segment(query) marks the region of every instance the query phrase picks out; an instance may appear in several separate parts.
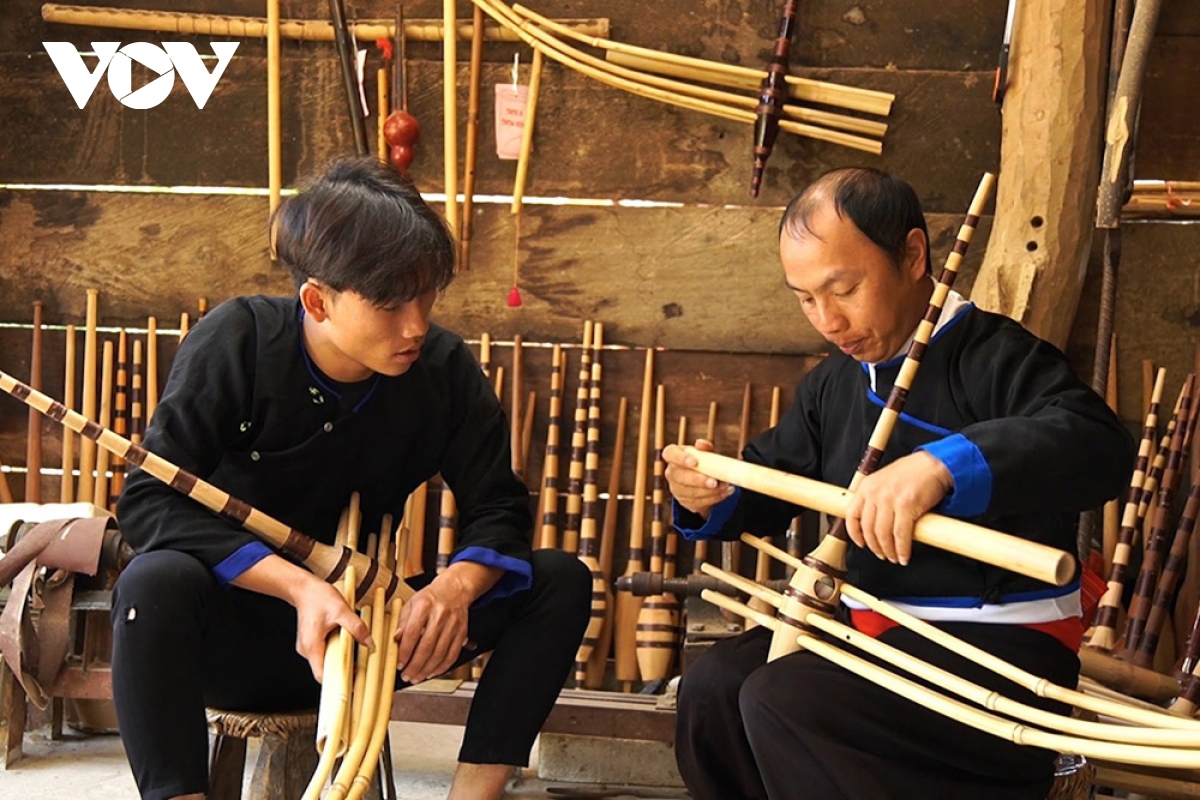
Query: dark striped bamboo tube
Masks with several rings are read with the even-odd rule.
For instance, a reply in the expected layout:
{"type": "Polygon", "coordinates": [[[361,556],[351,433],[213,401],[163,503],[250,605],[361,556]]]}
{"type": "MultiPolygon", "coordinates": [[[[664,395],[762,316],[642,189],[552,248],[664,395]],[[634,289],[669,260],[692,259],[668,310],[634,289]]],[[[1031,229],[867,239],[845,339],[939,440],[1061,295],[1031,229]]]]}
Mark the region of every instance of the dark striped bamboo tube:
{"type": "MultiPolygon", "coordinates": [[[[117,354],[113,406],[113,431],[119,435],[126,437],[129,433],[129,362],[128,339],[126,331],[122,327],[118,336],[117,354]]],[[[123,459],[115,457],[112,462],[112,475],[108,495],[108,508],[114,512],[124,484],[126,466],[123,459]]]]}
{"type": "MultiPolygon", "coordinates": [[[[627,566],[624,576],[629,578],[645,570],[644,536],[645,506],[653,395],[654,349],[647,348],[645,357],[635,467],[635,484],[633,494],[627,566]]],[[[618,596],[614,621],[615,675],[625,691],[630,691],[633,683],[640,677],[636,656],[636,621],[642,599],[629,592],[621,592],[618,596]]]]}
{"type": "MultiPolygon", "coordinates": [[[[660,594],[645,598],[637,619],[636,653],[642,680],[646,682],[664,679],[669,674],[674,653],[679,611],[678,600],[660,594]]],[[[650,572],[664,576],[666,554],[665,515],[666,490],[665,469],[662,452],[666,445],[665,434],[665,392],[663,384],[659,384],[656,393],[652,496],[650,572]]]]}
{"type": "Polygon", "coordinates": [[[540,499],[540,535],[538,545],[539,549],[557,547],[558,531],[558,494],[560,439],[565,354],[560,345],[555,344],[552,353],[551,381],[549,405],[549,414],[543,470],[542,491],[540,499]]]}
{"type": "Polygon", "coordinates": [[[335,547],[318,542],[160,457],[104,428],[0,371],[0,389],[39,411],[158,479],[212,511],[239,524],[285,554],[299,561],[319,577],[329,582],[336,581],[351,564],[361,577],[357,584],[356,597],[359,606],[374,588],[383,588],[389,598],[394,595],[406,600],[414,594],[413,590],[389,570],[384,569],[375,561],[346,547],[335,547]]]}
{"type": "Polygon", "coordinates": [[[612,600],[610,589],[600,565],[598,536],[600,436],[600,409],[602,366],[600,357],[603,340],[603,325],[597,322],[593,327],[592,350],[588,388],[588,396],[580,529],[578,556],[591,573],[592,579],[591,615],[576,660],[576,683],[583,687],[587,680],[587,664],[600,644],[605,626],[610,625],[612,600]]]}
{"type": "MultiPolygon", "coordinates": [[[[75,498],[74,478],[75,460],[75,433],[63,427],[60,493],[60,503],[72,503],[75,498]]],[[[66,325],[65,337],[64,405],[67,409],[74,410],[75,385],[76,381],[76,329],[74,325],[66,325]]]]}
{"type": "Polygon", "coordinates": [[[511,384],[510,433],[511,466],[514,473],[523,479],[525,466],[522,436],[523,427],[522,403],[523,399],[523,338],[518,334],[513,337],[513,354],[511,384]]]}
{"type": "MultiPolygon", "coordinates": [[[[992,189],[995,179],[991,173],[985,173],[970,204],[968,212],[930,298],[926,313],[918,325],[885,407],[876,425],[849,489],[852,493],[865,477],[878,466],[917,372],[959,268],[992,189]]],[[[844,578],[848,537],[843,519],[838,519],[815,550],[803,560],[804,567],[796,571],[788,585],[786,605],[778,611],[778,618],[787,624],[774,633],[768,659],[773,660],[800,648],[793,626],[802,626],[810,613],[832,616],[837,606],[841,583],[844,578]]]]}
{"type": "Polygon", "coordinates": [[[448,567],[454,547],[457,524],[457,507],[455,498],[452,491],[442,477],[441,484],[438,537],[437,542],[436,570],[439,574],[448,567]]]}
{"type": "MultiPolygon", "coordinates": [[[[32,503],[41,503],[42,441],[42,417],[35,409],[30,409],[28,413],[25,501],[32,503]]],[[[43,303],[35,300],[33,307],[30,371],[30,387],[41,391],[42,385],[43,332],[43,303]]]]}
{"type": "Polygon", "coordinates": [[[1200,484],[1194,482],[1190,488],[1184,511],[1177,525],[1171,547],[1155,587],[1149,613],[1146,619],[1141,642],[1133,656],[1133,663],[1146,668],[1152,667],[1163,627],[1175,598],[1176,590],[1186,567],[1189,545],[1195,530],[1197,515],[1200,511],[1200,484]]]}
{"type": "Polygon", "coordinates": [[[1183,464],[1185,435],[1191,411],[1194,376],[1188,376],[1181,393],[1177,425],[1173,433],[1158,494],[1158,499],[1144,554],[1142,566],[1135,583],[1124,635],[1124,654],[1132,661],[1140,645],[1153,602],[1154,589],[1165,557],[1167,534],[1173,501],[1183,464]]]}
{"type": "Polygon", "coordinates": [[[1146,477],[1150,453],[1157,435],[1157,425],[1165,379],[1165,369],[1160,369],[1154,383],[1152,396],[1144,422],[1143,431],[1123,515],[1106,590],[1100,601],[1095,623],[1087,646],[1105,652],[1111,652],[1116,642],[1116,628],[1136,532],[1137,514],[1146,477]]]}
{"type": "Polygon", "coordinates": [[[143,371],[143,349],[141,340],[135,338],[132,347],[132,367],[130,377],[131,388],[130,397],[130,439],[136,444],[141,442],[144,434],[145,426],[145,417],[143,371]]]}
{"type": "MultiPolygon", "coordinates": [[[[84,353],[83,360],[82,395],[80,407],[82,416],[89,420],[96,419],[98,389],[97,382],[98,350],[97,337],[98,315],[98,290],[88,289],[87,294],[84,353]]],[[[94,473],[97,456],[96,443],[85,437],[81,442],[80,451],[80,473],[76,500],[80,502],[92,502],[94,493],[95,479],[94,473]]]]}
{"type": "Polygon", "coordinates": [[[1165,431],[1154,449],[1144,484],[1137,515],[1136,531],[1144,531],[1147,518],[1153,521],[1150,509],[1157,505],[1156,500],[1160,482],[1163,476],[1172,438],[1180,419],[1179,412],[1182,392],[1177,398],[1172,415],[1169,419],[1165,431]]]}
{"type": "Polygon", "coordinates": [[[579,371],[568,474],[566,502],[561,547],[565,552],[578,552],[581,519],[584,465],[587,435],[587,421],[592,353],[591,341],[599,326],[585,320],[579,371]]]}

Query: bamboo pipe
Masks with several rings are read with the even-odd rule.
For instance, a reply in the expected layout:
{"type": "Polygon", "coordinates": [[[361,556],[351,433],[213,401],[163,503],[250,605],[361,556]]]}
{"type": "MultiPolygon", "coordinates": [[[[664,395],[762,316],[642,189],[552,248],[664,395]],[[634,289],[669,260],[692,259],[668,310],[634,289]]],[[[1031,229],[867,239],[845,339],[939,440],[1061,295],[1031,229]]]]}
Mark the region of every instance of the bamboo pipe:
{"type": "Polygon", "coordinates": [[[1138,508],[1136,525],[1138,531],[1142,531],[1148,518],[1152,521],[1153,517],[1148,517],[1149,510],[1157,506],[1157,495],[1159,488],[1159,482],[1163,475],[1169,452],[1170,441],[1179,422],[1179,413],[1182,397],[1182,392],[1177,398],[1172,415],[1168,421],[1164,432],[1153,451],[1153,457],[1150,468],[1147,472],[1138,508]]]}
{"type": "Polygon", "coordinates": [[[1200,511],[1200,484],[1193,483],[1182,515],[1178,523],[1170,549],[1157,580],[1143,630],[1142,639],[1133,658],[1133,663],[1146,668],[1153,666],[1161,635],[1187,561],[1190,542],[1195,532],[1197,516],[1200,511]]]}
{"type": "MultiPolygon", "coordinates": [[[[751,382],[745,382],[739,421],[737,448],[737,458],[743,458],[743,452],[749,440],[752,400],[752,386],[751,382]]],[[[738,542],[721,541],[721,563],[724,568],[733,572],[740,572],[741,566],[741,548],[738,542]]]]}
{"type": "MultiPolygon", "coordinates": [[[[97,408],[97,367],[98,363],[97,340],[98,310],[98,290],[88,288],[87,293],[81,410],[82,416],[89,420],[95,420],[97,408]]],[[[76,500],[80,502],[91,502],[94,494],[97,453],[95,442],[85,438],[81,441],[80,454],[80,473],[76,500]]]]}
{"type": "Polygon", "coordinates": [[[445,482],[443,476],[440,498],[439,523],[439,530],[437,543],[436,572],[440,575],[449,565],[454,546],[457,522],[457,505],[452,491],[445,482]]]}
{"type": "MultiPolygon", "coordinates": [[[[1169,748],[1192,749],[1200,748],[1200,731],[1194,731],[1164,728],[1145,728],[1083,720],[1047,711],[1016,701],[966,680],[946,670],[920,660],[901,650],[834,620],[818,615],[812,615],[809,620],[813,627],[843,644],[849,644],[867,653],[890,667],[897,667],[938,688],[958,695],[979,706],[1042,727],[1062,731],[1073,736],[1110,743],[1121,743],[1153,748],[1169,748]]],[[[737,614],[748,607],[718,592],[706,589],[702,597],[737,614]]],[[[786,627],[782,622],[761,612],[753,612],[757,618],[778,629],[786,627]]],[[[800,637],[809,637],[808,632],[800,631],[800,637]]],[[[777,595],[777,602],[782,605],[782,597],[777,595]]]]}
{"type": "MultiPolygon", "coordinates": [[[[268,18],[137,9],[112,8],[43,3],[42,18],[48,22],[84,26],[223,37],[263,38],[267,36],[268,18]]],[[[291,40],[333,42],[335,33],[329,20],[283,19],[280,23],[280,37],[291,40]]],[[[393,20],[365,19],[347,27],[354,38],[361,42],[372,43],[379,39],[394,38],[396,26],[393,20]]],[[[404,23],[405,36],[411,41],[444,42],[443,19],[410,19],[404,23]]],[[[563,24],[591,35],[607,36],[611,27],[607,18],[570,18],[558,20],[563,24]]],[[[518,42],[519,37],[502,26],[484,24],[485,41],[518,42]]],[[[474,35],[474,26],[465,22],[458,25],[458,38],[469,39],[474,35]]]]}
{"type": "Polygon", "coordinates": [[[468,108],[464,173],[464,199],[461,232],[461,263],[463,269],[470,269],[470,248],[473,231],[473,200],[475,187],[479,132],[479,117],[482,70],[484,15],[481,8],[473,7],[468,94],[468,108]]]}
{"type": "Polygon", "coordinates": [[[182,343],[186,336],[190,331],[190,317],[189,313],[185,311],[180,314],[178,338],[178,342],[182,343]]]}
{"type": "MultiPolygon", "coordinates": [[[[113,343],[106,339],[103,344],[102,352],[99,424],[101,428],[111,429],[112,423],[113,371],[113,343]]],[[[108,476],[110,453],[105,449],[100,449],[98,453],[93,496],[90,501],[99,508],[108,508],[108,476]]]]}
{"type": "MultiPolygon", "coordinates": [[[[708,549],[708,540],[699,540],[693,543],[693,574],[699,574],[701,565],[706,561],[708,549]]],[[[716,449],[715,436],[716,432],[717,412],[718,407],[716,401],[711,401],[709,407],[705,439],[716,449]]]]}
{"type": "Polygon", "coordinates": [[[523,410],[524,416],[521,427],[521,453],[522,463],[527,465],[529,461],[536,410],[537,400],[537,391],[529,391],[523,410]]]}
{"type": "Polygon", "coordinates": [[[368,149],[363,111],[359,98],[360,84],[356,68],[355,43],[347,28],[343,0],[329,0],[330,14],[335,33],[334,42],[341,70],[348,114],[354,139],[355,152],[360,156],[367,155],[368,149]]]}
{"type": "Polygon", "coordinates": [[[568,471],[567,493],[561,547],[564,551],[573,553],[578,550],[581,524],[584,468],[587,433],[587,419],[590,388],[592,349],[593,338],[600,326],[587,319],[584,326],[572,437],[568,471]]]}
{"type": "MultiPolygon", "coordinates": [[[[625,576],[630,577],[645,570],[644,555],[644,524],[645,520],[646,464],[649,453],[654,364],[654,350],[647,347],[645,360],[636,452],[635,479],[629,541],[629,552],[625,576]]],[[[622,592],[617,595],[614,624],[615,670],[616,678],[627,692],[631,690],[633,681],[638,679],[639,671],[636,659],[636,622],[642,599],[629,592],[622,592]]]]}
{"type": "Polygon", "coordinates": [[[267,20],[266,24],[267,78],[268,166],[269,200],[269,216],[273,215],[280,203],[282,187],[282,157],[281,102],[280,88],[281,80],[281,63],[280,40],[281,35],[280,0],[267,0],[267,20]]]}
{"type": "MultiPolygon", "coordinates": [[[[645,598],[638,613],[636,628],[636,655],[642,680],[647,683],[667,678],[672,666],[679,612],[677,599],[661,594],[645,598]]],[[[664,574],[666,547],[664,510],[666,493],[665,468],[662,452],[666,445],[665,430],[665,387],[659,383],[656,392],[654,431],[650,572],[660,575],[664,574]]]]}
{"type": "MultiPolygon", "coordinates": [[[[662,83],[653,76],[628,70],[596,58],[564,44],[541,29],[514,15],[512,11],[496,0],[473,0],[492,17],[514,29],[527,44],[568,67],[609,86],[668,104],[736,121],[752,124],[755,120],[754,112],[685,95],[681,91],[670,90],[651,84],[662,83]]],[[[790,132],[876,154],[882,151],[882,143],[867,138],[789,120],[780,122],[780,128],[790,132]]]]}
{"type": "MultiPolygon", "coordinates": [[[[670,523],[667,527],[667,548],[664,563],[663,573],[664,579],[676,578],[678,565],[678,533],[674,525],[670,523]]],[[[681,448],[687,444],[687,416],[680,416],[676,442],[681,448]]],[[[666,593],[673,597],[672,593],[666,593]]]]}
{"type": "MultiPolygon", "coordinates": [[[[4,473],[0,470],[0,503],[13,503],[14,499],[4,473]]],[[[0,466],[2,466],[2,462],[0,462],[0,466]]]]}
{"type": "MultiPolygon", "coordinates": [[[[609,51],[632,55],[729,77],[740,81],[735,86],[756,90],[766,75],[766,71],[668,53],[621,43],[575,30],[567,29],[557,23],[540,16],[517,3],[512,10],[520,16],[533,20],[543,27],[591,46],[609,51]]],[[[853,110],[884,116],[889,115],[894,96],[888,93],[846,86],[789,75],[787,80],[796,99],[812,103],[842,106],[853,110]]]]}
{"type": "MultiPolygon", "coordinates": [[[[119,332],[116,363],[116,376],[113,403],[113,431],[121,436],[129,436],[129,398],[128,394],[129,368],[128,335],[123,327],[119,332]]],[[[105,508],[106,507],[115,514],[117,502],[123,490],[126,467],[124,460],[116,456],[112,460],[112,475],[105,508]]]]}
{"type": "Polygon", "coordinates": [[[1116,641],[1116,625],[1120,610],[1136,529],[1137,513],[1148,467],[1149,453],[1157,432],[1157,420],[1165,379],[1165,369],[1160,369],[1154,384],[1152,395],[1147,411],[1138,452],[1116,545],[1113,552],[1112,564],[1105,593],[1101,598],[1095,624],[1087,646],[1106,652],[1112,651],[1116,641]]]}
{"type": "MultiPolygon", "coordinates": [[[[1170,778],[1097,765],[1092,784],[1096,786],[1104,786],[1117,790],[1155,798],[1159,800],[1193,800],[1200,795],[1200,781],[1170,778]]],[[[1130,793],[1129,797],[1136,796],[1130,793]]]]}
{"type": "MultiPolygon", "coordinates": [[[[745,82],[716,73],[683,66],[656,59],[608,50],[605,55],[606,61],[631,70],[735,88],[751,88],[745,82]]],[[[795,86],[789,86],[792,102],[784,106],[783,113],[786,118],[799,122],[857,134],[874,139],[883,139],[889,127],[886,123],[795,105],[798,92],[795,86]]],[[[753,109],[758,103],[753,97],[717,91],[680,81],[679,86],[691,96],[753,109]]]]}
{"type": "MultiPolygon", "coordinates": [[[[74,486],[75,454],[75,435],[70,429],[63,428],[60,493],[60,503],[72,503],[75,498],[74,486]]],[[[70,324],[66,326],[65,339],[64,403],[66,408],[73,411],[75,407],[76,355],[76,327],[70,324]]]]}
{"type": "Polygon", "coordinates": [[[359,601],[377,586],[384,586],[389,597],[395,594],[406,600],[415,592],[389,570],[381,569],[378,563],[362,554],[318,542],[256,509],[162,458],[94,423],[0,371],[0,390],[12,395],[127,461],[193,499],[210,510],[238,523],[284,553],[302,563],[315,574],[329,582],[339,579],[348,565],[355,565],[362,577],[362,584],[356,589],[359,601]]]}
{"type": "Polygon", "coordinates": [[[154,412],[157,406],[159,396],[157,322],[153,315],[147,318],[146,373],[146,399],[145,420],[146,428],[151,424],[154,412]]]}
{"type": "Polygon", "coordinates": [[[521,212],[533,147],[533,138],[543,65],[542,51],[535,48],[530,71],[530,81],[526,97],[526,106],[523,119],[522,137],[514,183],[511,213],[517,216],[521,212]]]}
{"type": "MultiPolygon", "coordinates": [[[[373,772],[378,760],[369,763],[364,760],[375,734],[376,722],[382,711],[380,707],[380,697],[382,693],[381,677],[384,653],[380,647],[374,647],[367,656],[363,682],[355,687],[357,695],[362,698],[360,715],[348,748],[337,771],[325,800],[345,800],[357,776],[366,768],[373,772]]],[[[370,606],[363,609],[364,614],[370,609],[370,629],[373,635],[387,632],[385,625],[386,604],[383,589],[376,589],[370,606]]],[[[361,661],[365,646],[359,655],[361,661]]]]}
{"type": "Polygon", "coordinates": [[[579,532],[579,558],[590,571],[592,579],[591,615],[576,657],[576,684],[586,686],[588,662],[599,647],[606,626],[611,627],[612,605],[611,589],[600,566],[597,530],[597,518],[599,502],[598,480],[600,455],[600,410],[602,367],[600,358],[603,344],[603,325],[595,322],[592,333],[590,374],[586,383],[588,393],[585,454],[584,458],[581,518],[579,532]]]}
{"type": "MultiPolygon", "coordinates": [[[[322,688],[318,712],[317,745],[320,755],[316,769],[301,800],[319,800],[322,788],[332,772],[335,760],[344,750],[342,735],[347,715],[350,698],[349,676],[345,657],[354,643],[347,629],[339,627],[327,643],[324,659],[322,688]]],[[[352,604],[356,579],[355,568],[352,564],[347,566],[342,587],[343,597],[352,604]]]]}
{"type": "MultiPolygon", "coordinates": [[[[31,408],[28,412],[26,460],[25,503],[41,503],[42,441],[42,422],[41,415],[31,408]]],[[[42,388],[43,313],[43,304],[41,300],[33,302],[32,335],[30,369],[30,385],[37,390],[42,388]]]]}
{"type": "MultiPolygon", "coordinates": [[[[770,579],[770,562],[768,554],[760,549],[756,555],[754,580],[761,584],[765,584],[770,579]]],[[[774,385],[772,392],[769,419],[769,427],[773,429],[778,425],[780,413],[781,397],[781,388],[774,385]]],[[[767,612],[767,608],[760,599],[751,600],[750,607],[759,612],[767,612]]],[[[746,619],[746,626],[748,630],[752,625],[752,620],[746,619]]],[[[770,541],[769,536],[765,540],[770,541]]]]}
{"type": "Polygon", "coordinates": [[[513,351],[511,393],[510,436],[511,464],[512,471],[523,480],[525,465],[523,457],[522,429],[523,371],[523,341],[520,334],[515,334],[513,342],[513,351]]]}
{"type": "Polygon", "coordinates": [[[557,515],[561,413],[564,365],[563,351],[560,345],[555,344],[552,351],[551,380],[547,437],[543,467],[542,493],[540,499],[541,525],[538,545],[539,549],[557,547],[557,515]]]}
{"type": "MultiPolygon", "coordinates": [[[[929,513],[916,520],[913,540],[1059,586],[1065,585],[1074,575],[1075,566],[1073,557],[1063,551],[949,517],[929,513]]],[[[834,516],[843,517],[850,500],[850,491],[833,485],[689,447],[684,450],[697,461],[697,471],[721,481],[834,516]]]]}
{"type": "Polygon", "coordinates": [[[601,569],[604,574],[606,583],[611,583],[616,534],[620,503],[619,495],[625,445],[628,408],[628,398],[622,397],[619,402],[615,437],[612,452],[612,461],[609,478],[601,539],[600,556],[601,569]]]}
{"type": "MultiPolygon", "coordinates": [[[[398,642],[390,634],[385,637],[386,651],[380,677],[380,691],[379,706],[369,744],[362,760],[362,766],[355,776],[346,796],[347,800],[360,800],[369,788],[373,778],[374,768],[379,762],[387,735],[393,694],[394,678],[398,662],[398,642]]],[[[394,630],[398,621],[402,604],[399,598],[392,599],[383,628],[385,632],[394,630]]]]}
{"type": "Polygon", "coordinates": [[[459,227],[457,196],[458,187],[457,182],[458,155],[457,144],[457,24],[455,0],[443,0],[443,32],[444,36],[443,69],[444,135],[444,178],[446,223],[453,237],[457,242],[459,227]]]}
{"type": "Polygon", "coordinates": [[[145,423],[143,370],[143,348],[141,339],[134,339],[133,346],[133,360],[131,380],[130,432],[130,439],[135,445],[142,441],[145,423]]]}
{"type": "MultiPolygon", "coordinates": [[[[1121,507],[1119,499],[1113,499],[1104,504],[1102,514],[1102,531],[1104,574],[1105,579],[1111,574],[1113,558],[1119,537],[1121,522],[1121,507]]],[[[1118,396],[1117,334],[1114,330],[1111,336],[1109,354],[1109,361],[1105,395],[1106,403],[1114,413],[1118,414],[1118,396]]]]}
{"type": "Polygon", "coordinates": [[[405,520],[410,537],[407,548],[407,556],[403,573],[405,577],[424,572],[424,551],[428,498],[428,481],[421,483],[410,496],[409,500],[410,508],[406,510],[405,520]]]}
{"type": "Polygon", "coordinates": [[[377,153],[380,161],[385,164],[390,163],[389,154],[389,147],[384,133],[385,129],[385,123],[389,113],[388,104],[389,89],[388,84],[388,72],[386,68],[380,67],[377,71],[377,106],[378,110],[377,117],[377,153]]]}

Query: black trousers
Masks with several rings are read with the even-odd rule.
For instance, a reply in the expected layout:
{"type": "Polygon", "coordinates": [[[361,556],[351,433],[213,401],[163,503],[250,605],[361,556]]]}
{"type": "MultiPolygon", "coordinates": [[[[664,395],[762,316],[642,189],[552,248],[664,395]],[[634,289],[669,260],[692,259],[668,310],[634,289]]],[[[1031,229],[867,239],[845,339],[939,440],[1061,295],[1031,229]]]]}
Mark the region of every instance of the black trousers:
{"type": "MultiPolygon", "coordinates": [[[[261,594],[216,584],[209,570],[192,557],[175,551],[154,551],[137,556],[120,575],[113,596],[113,688],[121,736],[142,798],[153,800],[208,791],[206,706],[249,711],[281,711],[316,708],[320,690],[305,659],[295,652],[296,614],[290,604],[261,594]]],[[[591,575],[578,559],[561,551],[543,550],[533,553],[533,585],[528,590],[469,611],[468,635],[478,648],[460,654],[461,664],[484,652],[493,652],[470,709],[459,761],[527,765],[530,749],[570,670],[590,613],[591,575]]],[[[417,589],[431,578],[409,580],[417,589]]],[[[407,685],[397,676],[397,688],[407,685]]]]}
{"type": "MultiPolygon", "coordinates": [[[[855,675],[810,652],[798,652],[765,664],[772,632],[757,627],[740,636],[717,643],[684,674],[678,699],[676,754],[680,770],[693,800],[1044,800],[1053,779],[1054,753],[1013,744],[958,723],[855,675]]],[[[1078,657],[1051,636],[1017,626],[945,623],[940,628],[1025,669],[1071,687],[1078,676],[1078,657]]],[[[1068,708],[1044,700],[903,628],[892,628],[880,640],[1022,702],[1063,714],[1068,708]]]]}

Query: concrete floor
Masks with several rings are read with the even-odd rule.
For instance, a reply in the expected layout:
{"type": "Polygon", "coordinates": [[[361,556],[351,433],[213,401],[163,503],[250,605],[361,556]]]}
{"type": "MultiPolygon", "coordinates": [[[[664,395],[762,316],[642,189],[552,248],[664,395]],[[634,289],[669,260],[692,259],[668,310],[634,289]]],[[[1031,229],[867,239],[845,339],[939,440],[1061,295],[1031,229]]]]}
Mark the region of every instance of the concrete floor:
{"type": "MultiPolygon", "coordinates": [[[[0,772],[0,800],[134,800],[138,797],[119,738],[113,735],[94,736],[76,734],[67,729],[64,740],[50,741],[40,732],[27,733],[24,746],[25,758],[6,772],[0,772]]],[[[454,726],[393,722],[390,729],[398,793],[400,800],[442,800],[448,791],[462,732],[460,727],[454,726]]],[[[650,793],[577,784],[547,783],[536,778],[536,746],[533,766],[515,778],[506,797],[510,800],[529,800],[568,796],[612,799],[637,797],[669,800],[686,795],[674,790],[659,790],[650,793]]],[[[253,740],[248,755],[248,765],[252,765],[256,756],[253,740]]]]}

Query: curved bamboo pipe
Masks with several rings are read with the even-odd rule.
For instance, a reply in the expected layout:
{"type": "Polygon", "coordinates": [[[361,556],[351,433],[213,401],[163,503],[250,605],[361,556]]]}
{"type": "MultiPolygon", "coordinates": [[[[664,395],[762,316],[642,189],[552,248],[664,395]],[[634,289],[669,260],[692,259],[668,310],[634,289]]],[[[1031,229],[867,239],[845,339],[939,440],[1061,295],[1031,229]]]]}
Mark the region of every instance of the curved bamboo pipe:
{"type": "MultiPolygon", "coordinates": [[[[324,660],[323,680],[318,718],[317,745],[320,755],[316,769],[301,800],[319,800],[322,788],[332,772],[335,760],[344,750],[343,732],[348,714],[350,700],[349,669],[347,658],[354,642],[346,628],[340,628],[327,645],[324,660]]],[[[353,585],[356,578],[354,565],[349,565],[345,571],[342,589],[344,598],[351,603],[354,593],[353,585]]]]}
{"type": "Polygon", "coordinates": [[[325,581],[335,582],[351,564],[361,576],[355,595],[356,604],[360,604],[372,589],[383,586],[388,597],[396,595],[406,600],[414,594],[413,589],[376,561],[347,547],[330,546],[314,540],[166,460],[98,425],[0,371],[0,389],[33,407],[108,451],[117,455],[219,515],[236,522],[268,543],[297,560],[325,581]]]}
{"type": "Polygon", "coordinates": [[[383,629],[389,633],[385,638],[387,642],[383,668],[381,672],[379,706],[370,740],[359,771],[355,776],[346,795],[346,800],[360,800],[369,789],[386,740],[393,696],[394,678],[398,663],[398,643],[390,633],[397,623],[402,605],[400,598],[393,598],[387,612],[383,629]]]}
{"type": "MultiPolygon", "coordinates": [[[[351,739],[325,800],[344,800],[356,778],[364,767],[374,769],[364,758],[369,750],[380,712],[380,697],[382,692],[381,675],[385,654],[378,645],[367,655],[364,678],[361,684],[356,681],[355,694],[361,698],[361,710],[351,732],[351,739]]],[[[386,603],[382,589],[377,589],[373,593],[369,626],[373,635],[385,630],[386,603]]],[[[361,650],[358,658],[363,659],[361,650]]]]}

